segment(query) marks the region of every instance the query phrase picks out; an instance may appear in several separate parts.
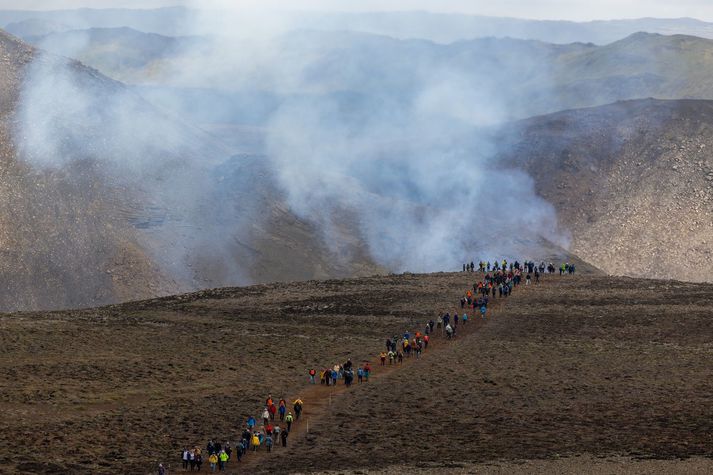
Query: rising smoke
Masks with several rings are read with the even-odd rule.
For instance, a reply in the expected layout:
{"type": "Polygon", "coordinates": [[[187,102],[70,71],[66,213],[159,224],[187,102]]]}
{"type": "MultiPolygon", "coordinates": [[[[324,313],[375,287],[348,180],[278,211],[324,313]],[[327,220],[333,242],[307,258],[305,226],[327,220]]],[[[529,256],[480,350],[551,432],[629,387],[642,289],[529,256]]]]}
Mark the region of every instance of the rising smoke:
{"type": "MultiPolygon", "coordinates": [[[[512,64],[505,57],[499,66],[464,68],[458,63],[479,64],[478,54],[444,53],[447,47],[423,41],[402,41],[351,33],[322,33],[286,30],[279,12],[252,13],[254,29],[235,31],[242,10],[226,6],[219,11],[196,15],[192,33],[211,31],[211,35],[163,67],[163,86],[196,87],[269,99],[271,106],[253,102],[210,104],[210,108],[233,108],[225,111],[206,111],[206,116],[252,115],[239,107],[260,107],[263,151],[262,167],[266,166],[294,213],[317,226],[325,243],[337,257],[348,263],[352,250],[344,244],[345,228],[364,241],[373,260],[393,271],[437,271],[480,256],[523,257],[520,235],[539,236],[563,244],[553,207],[536,196],[532,179],[497,162],[499,145],[490,132],[495,125],[516,115],[517,102],[507,92],[522,74],[546,74],[538,64],[512,64]]],[[[38,168],[60,168],[78,160],[91,159],[103,162],[102,180],[131,194],[139,217],[154,209],[156,225],[140,226],[142,243],[171,275],[191,287],[197,280],[195,268],[203,257],[221,265],[220,277],[198,283],[211,286],[248,282],[250,261],[234,259],[236,244],[250,241],[249,227],[265,212],[253,193],[242,193],[240,203],[229,202],[236,196],[220,184],[221,171],[232,158],[213,139],[165,112],[160,112],[129,89],[53,55],[40,55],[28,70],[22,97],[19,127],[21,157],[38,168]]],[[[256,187],[255,183],[235,181],[230,186],[256,187]]]]}

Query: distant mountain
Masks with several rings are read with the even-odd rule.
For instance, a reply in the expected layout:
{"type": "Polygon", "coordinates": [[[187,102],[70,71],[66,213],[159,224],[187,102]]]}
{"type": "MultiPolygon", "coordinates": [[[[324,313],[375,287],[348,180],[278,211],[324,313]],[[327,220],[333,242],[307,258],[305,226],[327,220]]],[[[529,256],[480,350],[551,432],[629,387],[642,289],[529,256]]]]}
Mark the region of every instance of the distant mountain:
{"type": "Polygon", "coordinates": [[[140,75],[146,80],[150,80],[155,71],[160,71],[162,63],[177,57],[184,49],[196,47],[201,41],[197,38],[171,37],[150,33],[146,33],[126,27],[118,28],[96,28],[56,32],[43,35],[23,35],[24,40],[49,52],[77,59],[120,81],[130,80],[140,75]]]}
{"type": "MultiPolygon", "coordinates": [[[[713,24],[689,18],[669,19],[644,18],[640,19],[583,22],[530,20],[459,14],[445,14],[413,11],[406,12],[338,13],[306,12],[285,12],[270,33],[278,34],[297,29],[309,29],[325,31],[354,31],[389,36],[400,39],[424,39],[445,43],[488,37],[507,37],[563,44],[576,42],[606,44],[619,40],[639,31],[668,35],[679,34],[713,38],[713,24]]],[[[141,31],[171,36],[216,33],[195,23],[196,12],[182,7],[140,10],[124,9],[89,9],[46,11],[22,11],[10,10],[0,11],[0,27],[27,20],[51,22],[67,26],[61,30],[51,30],[46,33],[74,29],[107,28],[127,27],[141,31]]],[[[260,32],[254,28],[260,19],[247,12],[232,19],[235,32],[242,30],[260,32]]],[[[221,12],[214,12],[215,20],[221,21],[221,12]]],[[[210,13],[203,12],[203,18],[209,18],[210,13]]],[[[216,23],[208,20],[206,26],[216,23]]]]}
{"type": "Polygon", "coordinates": [[[23,39],[30,37],[34,37],[48,35],[52,33],[64,32],[72,29],[71,27],[54,21],[43,19],[32,18],[9,24],[5,27],[5,31],[23,39]]]}
{"type": "MultiPolygon", "coordinates": [[[[70,29],[112,28],[128,27],[143,31],[172,36],[179,36],[185,33],[190,20],[191,11],[181,7],[170,7],[155,9],[94,9],[86,8],[48,11],[36,10],[0,10],[0,25],[4,26],[29,20],[48,22],[65,26],[70,29]]],[[[56,32],[61,30],[54,30],[50,32],[56,32]]]]}
{"type": "Polygon", "coordinates": [[[503,148],[503,159],[512,166],[525,169],[534,179],[539,194],[555,206],[561,223],[572,233],[571,250],[588,262],[612,274],[693,281],[713,281],[713,101],[682,100],[678,101],[641,100],[623,102],[596,108],[568,111],[530,119],[514,125],[497,139],[503,148]]]}
{"type": "Polygon", "coordinates": [[[446,43],[488,37],[536,40],[550,43],[565,44],[578,42],[600,44],[607,44],[617,41],[637,32],[657,33],[666,35],[683,34],[713,39],[713,24],[689,18],[671,19],[644,18],[640,19],[581,22],[519,19],[457,14],[444,14],[424,12],[380,12],[376,13],[334,14],[303,14],[295,22],[306,28],[328,30],[346,30],[391,36],[402,39],[414,38],[431,40],[440,43],[446,43]]]}
{"type": "Polygon", "coordinates": [[[423,93],[461,95],[463,119],[480,124],[506,121],[568,109],[603,105],[622,100],[645,98],[674,99],[686,98],[713,99],[713,41],[695,37],[638,33],[606,46],[579,43],[557,45],[534,41],[487,38],[442,45],[423,40],[402,40],[361,33],[302,31],[289,33],[265,43],[240,43],[246,51],[254,51],[247,63],[243,60],[221,62],[219,53],[229,46],[203,38],[172,39],[123,29],[62,33],[32,40],[37,44],[44,44],[57,53],[75,57],[109,75],[133,84],[153,86],[141,92],[166,107],[176,107],[179,114],[201,123],[233,123],[261,125],[287,96],[329,96],[354,113],[367,113],[379,104],[389,104],[398,111],[416,107],[425,99],[423,93]],[[87,39],[81,48],[73,48],[73,38],[87,39]],[[468,101],[474,101],[479,107],[468,108],[468,101]]]}

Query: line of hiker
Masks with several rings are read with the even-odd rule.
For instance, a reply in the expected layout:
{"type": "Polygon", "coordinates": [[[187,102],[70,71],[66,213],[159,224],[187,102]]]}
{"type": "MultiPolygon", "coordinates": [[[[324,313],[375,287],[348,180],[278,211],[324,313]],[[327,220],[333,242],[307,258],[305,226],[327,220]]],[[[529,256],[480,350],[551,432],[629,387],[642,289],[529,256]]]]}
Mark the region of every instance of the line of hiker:
{"type": "MultiPolygon", "coordinates": [[[[522,275],[526,272],[525,285],[531,284],[531,274],[535,274],[535,283],[539,283],[540,273],[555,273],[554,265],[545,266],[543,261],[538,267],[532,262],[507,264],[507,259],[493,265],[481,262],[479,269],[483,275],[460,298],[461,316],[457,310],[443,313],[425,323],[422,331],[406,331],[400,336],[394,335],[385,340],[385,351],[378,353],[379,366],[403,364],[404,358],[419,358],[428,348],[432,337],[439,334],[449,340],[456,338],[459,325],[464,326],[479,313],[481,319],[486,319],[489,305],[493,299],[508,297],[522,281],[522,275]]],[[[287,447],[288,438],[293,425],[297,424],[303,411],[304,402],[298,398],[292,402],[292,410],[288,410],[288,402],[282,397],[276,404],[269,394],[260,416],[262,424],[258,429],[258,419],[249,416],[244,429],[234,449],[228,441],[221,444],[212,440],[207,443],[205,451],[211,472],[226,470],[229,463],[234,460],[239,462],[250,453],[263,450],[270,452],[277,446],[287,447]]],[[[318,371],[314,368],[308,370],[308,383],[335,386],[341,381],[349,388],[355,381],[359,384],[367,383],[373,370],[370,361],[366,360],[356,368],[351,359],[347,361],[318,371]]],[[[185,447],[181,453],[184,471],[200,471],[203,463],[203,452],[199,447],[189,448],[185,447]]],[[[575,273],[574,265],[563,264],[559,273],[575,273]]],[[[463,266],[473,273],[474,264],[463,266]]]]}
{"type": "MultiPolygon", "coordinates": [[[[220,471],[225,471],[231,461],[239,462],[251,452],[256,452],[263,448],[270,453],[275,446],[287,447],[288,437],[293,425],[299,420],[303,410],[304,402],[299,398],[293,401],[291,410],[287,409],[287,402],[283,397],[275,404],[272,396],[268,395],[261,416],[262,424],[259,430],[257,426],[258,420],[252,416],[248,417],[244,428],[234,449],[229,442],[220,443],[212,440],[208,441],[205,451],[211,472],[220,471]]],[[[185,447],[181,453],[183,471],[200,471],[203,463],[203,451],[198,446],[191,449],[185,447]]]]}
{"type": "MultiPolygon", "coordinates": [[[[508,263],[507,258],[500,261],[495,259],[492,264],[490,261],[480,261],[478,264],[478,271],[482,273],[500,271],[513,271],[518,270],[526,273],[538,275],[548,273],[552,274],[556,273],[559,268],[559,275],[570,274],[574,274],[576,270],[576,265],[568,262],[561,264],[558,269],[551,261],[548,265],[543,261],[538,265],[531,261],[525,261],[522,264],[518,261],[508,263]]],[[[468,263],[463,264],[463,272],[475,272],[476,268],[476,264],[472,261],[468,263]]]]}

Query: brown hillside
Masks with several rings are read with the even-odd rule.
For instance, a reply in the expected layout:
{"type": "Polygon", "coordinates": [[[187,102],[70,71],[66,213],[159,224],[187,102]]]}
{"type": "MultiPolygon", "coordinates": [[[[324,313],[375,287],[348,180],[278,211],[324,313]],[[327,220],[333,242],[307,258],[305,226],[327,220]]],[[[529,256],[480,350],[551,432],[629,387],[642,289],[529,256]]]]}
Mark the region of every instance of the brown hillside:
{"type": "Polygon", "coordinates": [[[170,464],[173,473],[179,465],[179,451],[185,444],[204,446],[209,438],[234,443],[247,416],[258,413],[266,395],[305,398],[305,413],[286,448],[250,456],[241,465],[230,461],[228,473],[384,469],[393,465],[429,468],[435,472],[469,463],[486,464],[580,456],[586,459],[622,455],[630,465],[635,458],[711,457],[711,356],[713,286],[588,275],[569,276],[545,275],[539,285],[518,288],[504,304],[494,303],[488,320],[472,319],[453,343],[436,334],[423,358],[383,370],[376,365],[373,380],[345,391],[341,384],[330,399],[327,387],[307,385],[306,371],[351,359],[356,362],[375,358],[388,336],[417,329],[440,311],[455,311],[459,297],[474,281],[472,273],[407,275],[269,285],[211,291],[85,311],[1,315],[0,380],[5,427],[0,433],[0,473],[152,473],[159,462],[170,464]]]}
{"type": "Polygon", "coordinates": [[[513,165],[525,168],[535,179],[539,193],[556,207],[560,221],[572,234],[572,251],[587,261],[611,274],[667,278],[695,281],[713,281],[713,268],[710,264],[713,253],[713,102],[688,100],[674,101],[643,100],[624,102],[597,108],[568,111],[524,121],[513,128],[515,132],[499,140],[513,148],[506,155],[513,165]]]}
{"type": "Polygon", "coordinates": [[[63,155],[70,158],[62,167],[45,169],[19,158],[17,115],[22,90],[31,62],[53,60],[11,36],[0,31],[0,59],[4,65],[0,74],[0,231],[0,310],[67,308],[92,306],[212,287],[249,283],[372,274],[382,271],[368,257],[357,238],[344,240],[350,252],[336,258],[313,226],[295,217],[270,181],[260,174],[259,160],[248,157],[233,157],[216,170],[186,166],[187,162],[203,155],[207,162],[229,157],[213,138],[154,109],[117,83],[75,62],[67,63],[69,74],[95,104],[96,116],[58,125],[63,155]],[[120,145],[106,139],[105,126],[115,120],[103,107],[104,101],[121,93],[139,123],[158,124],[178,137],[157,137],[149,152],[152,157],[140,156],[144,167],[119,175],[112,172],[111,156],[118,162],[135,158],[120,145]],[[184,186],[199,190],[201,195],[182,197],[184,186]],[[159,193],[151,187],[156,183],[171,183],[159,193]],[[259,208],[248,210],[245,202],[261,204],[259,208]],[[244,193],[252,193],[249,200],[243,200],[244,193]]]}

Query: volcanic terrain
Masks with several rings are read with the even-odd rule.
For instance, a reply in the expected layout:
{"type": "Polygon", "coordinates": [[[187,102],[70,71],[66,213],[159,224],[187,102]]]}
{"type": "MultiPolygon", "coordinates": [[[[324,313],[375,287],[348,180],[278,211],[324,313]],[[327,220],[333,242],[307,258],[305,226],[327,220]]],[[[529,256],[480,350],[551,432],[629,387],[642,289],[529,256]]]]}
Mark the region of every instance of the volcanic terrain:
{"type": "MultiPolygon", "coordinates": [[[[305,412],[286,448],[246,457],[243,469],[273,473],[371,469],[455,471],[477,467],[493,470],[524,461],[534,469],[575,467],[584,460],[614,457],[609,463],[636,469],[639,458],[658,468],[711,467],[712,387],[713,286],[701,284],[608,277],[580,263],[581,276],[545,275],[539,284],[521,287],[503,303],[497,298],[486,320],[472,319],[453,343],[437,335],[421,360],[408,359],[402,367],[375,368],[372,381],[346,390],[340,385],[331,395],[326,387],[307,385],[306,370],[342,362],[371,360],[375,367],[386,337],[419,328],[439,312],[459,310],[458,299],[473,284],[474,274],[395,275],[336,281],[316,281],[217,290],[84,311],[15,314],[0,316],[0,378],[2,386],[0,406],[7,422],[0,436],[0,470],[9,473],[152,473],[159,461],[178,468],[180,449],[186,445],[204,447],[209,438],[234,443],[248,415],[257,415],[266,396],[305,399],[305,412]],[[699,457],[679,464],[657,460],[684,459],[699,457]]],[[[233,460],[228,473],[242,471],[233,460]]]]}

